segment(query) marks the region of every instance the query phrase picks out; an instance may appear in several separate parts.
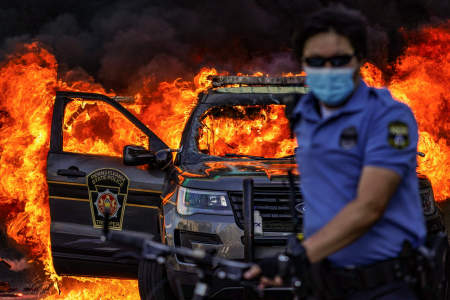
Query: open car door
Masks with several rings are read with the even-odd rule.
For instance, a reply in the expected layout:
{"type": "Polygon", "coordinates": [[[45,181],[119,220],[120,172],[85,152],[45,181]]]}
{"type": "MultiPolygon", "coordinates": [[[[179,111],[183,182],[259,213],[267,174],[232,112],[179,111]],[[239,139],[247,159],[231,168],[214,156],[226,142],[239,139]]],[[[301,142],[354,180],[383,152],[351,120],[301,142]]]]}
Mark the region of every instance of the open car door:
{"type": "Polygon", "coordinates": [[[128,230],[159,235],[159,214],[161,206],[161,192],[164,179],[164,172],[141,167],[124,165],[122,159],[122,150],[125,145],[130,144],[143,146],[150,150],[157,151],[168,147],[151,131],[114,99],[99,94],[68,92],[57,92],[53,113],[50,149],[47,160],[47,176],[51,217],[51,243],[54,266],[58,274],[133,277],[137,276],[137,261],[126,257],[126,250],[113,244],[101,243],[99,237],[102,228],[106,210],[110,211],[109,223],[112,230],[128,230]],[[116,256],[124,256],[120,261],[116,256]]]}

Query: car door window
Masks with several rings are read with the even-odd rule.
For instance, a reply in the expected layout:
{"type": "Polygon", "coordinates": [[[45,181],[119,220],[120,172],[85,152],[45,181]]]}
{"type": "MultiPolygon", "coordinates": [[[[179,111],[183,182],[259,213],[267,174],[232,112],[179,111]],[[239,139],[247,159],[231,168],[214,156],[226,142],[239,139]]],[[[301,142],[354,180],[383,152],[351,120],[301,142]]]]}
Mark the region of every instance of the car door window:
{"type": "Polygon", "coordinates": [[[148,137],[123,115],[109,104],[99,101],[84,101],[74,100],[67,104],[64,115],[63,130],[63,152],[70,152],[114,156],[122,156],[123,146],[131,144],[142,146],[148,149],[148,137]]]}

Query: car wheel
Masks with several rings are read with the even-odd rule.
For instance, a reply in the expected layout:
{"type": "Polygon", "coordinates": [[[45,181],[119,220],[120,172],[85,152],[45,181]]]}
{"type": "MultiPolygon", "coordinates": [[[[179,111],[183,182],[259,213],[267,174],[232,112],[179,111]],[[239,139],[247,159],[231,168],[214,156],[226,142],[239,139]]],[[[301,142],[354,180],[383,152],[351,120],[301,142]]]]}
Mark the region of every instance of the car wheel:
{"type": "Polygon", "coordinates": [[[142,260],[139,264],[138,273],[138,282],[140,298],[143,300],[171,300],[176,299],[170,289],[169,284],[164,266],[154,262],[142,260]]]}

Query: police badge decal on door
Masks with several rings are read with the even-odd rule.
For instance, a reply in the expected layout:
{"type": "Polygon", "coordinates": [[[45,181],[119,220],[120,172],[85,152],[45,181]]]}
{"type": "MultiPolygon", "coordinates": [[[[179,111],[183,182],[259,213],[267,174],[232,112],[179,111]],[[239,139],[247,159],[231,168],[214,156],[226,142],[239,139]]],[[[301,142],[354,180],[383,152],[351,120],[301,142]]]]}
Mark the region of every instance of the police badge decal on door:
{"type": "Polygon", "coordinates": [[[109,214],[109,228],[115,230],[121,230],[128,193],[129,181],[128,177],[120,171],[115,169],[106,168],[104,169],[99,169],[94,171],[87,176],[87,181],[92,219],[94,228],[103,228],[106,212],[109,214]]]}

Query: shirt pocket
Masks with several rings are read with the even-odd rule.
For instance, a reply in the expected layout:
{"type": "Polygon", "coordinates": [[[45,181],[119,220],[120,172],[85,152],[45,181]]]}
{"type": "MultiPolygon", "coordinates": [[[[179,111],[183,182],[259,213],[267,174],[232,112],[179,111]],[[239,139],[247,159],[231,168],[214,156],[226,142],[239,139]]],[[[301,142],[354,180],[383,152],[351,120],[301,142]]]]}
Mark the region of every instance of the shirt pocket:
{"type": "Polygon", "coordinates": [[[358,142],[360,138],[357,127],[353,125],[349,125],[351,126],[345,126],[338,134],[338,142],[337,140],[338,147],[344,151],[346,150],[350,151],[356,149],[358,145],[358,142]]]}
{"type": "Polygon", "coordinates": [[[337,165],[341,165],[345,168],[353,166],[360,166],[363,158],[362,153],[360,146],[360,142],[362,135],[359,127],[350,123],[348,124],[343,124],[334,130],[336,132],[328,137],[328,143],[325,149],[317,149],[317,152],[326,157],[334,162],[337,162],[337,165]]]}

